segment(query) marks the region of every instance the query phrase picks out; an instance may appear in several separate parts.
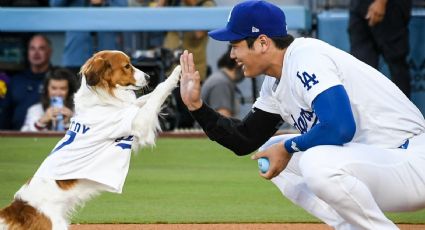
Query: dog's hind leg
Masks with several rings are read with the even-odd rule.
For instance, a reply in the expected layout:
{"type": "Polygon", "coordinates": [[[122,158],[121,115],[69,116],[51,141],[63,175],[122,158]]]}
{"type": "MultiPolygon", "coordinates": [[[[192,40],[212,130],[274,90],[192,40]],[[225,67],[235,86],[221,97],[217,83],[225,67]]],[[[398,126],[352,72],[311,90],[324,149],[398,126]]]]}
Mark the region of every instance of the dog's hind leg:
{"type": "MultiPolygon", "coordinates": [[[[45,215],[35,208],[30,205],[25,201],[15,198],[15,200],[7,207],[0,211],[0,229],[21,230],[52,230],[52,223],[50,219],[45,215]]],[[[65,228],[61,228],[60,230],[66,230],[67,226],[65,224],[65,228]]]]}
{"type": "Polygon", "coordinates": [[[154,145],[156,133],[160,128],[159,124],[158,115],[160,111],[162,105],[166,99],[171,93],[174,88],[177,87],[177,84],[180,78],[181,71],[181,67],[177,66],[169,77],[165,81],[161,83],[149,94],[149,98],[143,106],[139,111],[132,123],[132,130],[136,137],[138,141],[140,146],[149,145],[154,145]]]}
{"type": "Polygon", "coordinates": [[[0,216],[0,230],[7,230],[8,229],[6,224],[2,219],[0,216]]]}

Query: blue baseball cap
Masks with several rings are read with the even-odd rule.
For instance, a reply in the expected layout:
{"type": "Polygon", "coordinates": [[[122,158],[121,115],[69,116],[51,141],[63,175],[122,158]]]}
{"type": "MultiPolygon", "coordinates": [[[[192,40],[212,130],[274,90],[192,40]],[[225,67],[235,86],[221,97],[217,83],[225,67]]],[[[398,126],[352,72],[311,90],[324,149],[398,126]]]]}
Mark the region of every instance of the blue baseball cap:
{"type": "Polygon", "coordinates": [[[240,3],[234,6],[230,13],[226,27],[208,32],[209,36],[216,40],[223,41],[231,41],[242,40],[249,37],[257,37],[262,34],[264,34],[270,37],[282,37],[287,35],[285,14],[280,8],[273,4],[260,0],[249,0],[240,3]]]}

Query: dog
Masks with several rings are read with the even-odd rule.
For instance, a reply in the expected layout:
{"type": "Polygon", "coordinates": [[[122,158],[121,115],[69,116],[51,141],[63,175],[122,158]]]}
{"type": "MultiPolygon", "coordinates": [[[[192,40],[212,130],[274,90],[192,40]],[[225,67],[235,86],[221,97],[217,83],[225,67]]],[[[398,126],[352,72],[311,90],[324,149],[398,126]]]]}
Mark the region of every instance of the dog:
{"type": "Polygon", "coordinates": [[[166,80],[158,85],[152,92],[137,99],[134,91],[147,86],[149,76],[132,65],[128,56],[121,51],[100,51],[87,60],[81,69],[81,85],[74,97],[75,107],[75,114],[63,139],[59,141],[31,179],[19,189],[10,205],[0,211],[0,230],[6,229],[15,230],[44,230],[48,229],[57,230],[68,229],[71,213],[78,207],[101,192],[108,192],[121,193],[124,182],[127,175],[131,153],[144,146],[154,146],[156,135],[160,128],[158,117],[163,103],[177,85],[180,77],[181,67],[177,66],[166,80]]]}

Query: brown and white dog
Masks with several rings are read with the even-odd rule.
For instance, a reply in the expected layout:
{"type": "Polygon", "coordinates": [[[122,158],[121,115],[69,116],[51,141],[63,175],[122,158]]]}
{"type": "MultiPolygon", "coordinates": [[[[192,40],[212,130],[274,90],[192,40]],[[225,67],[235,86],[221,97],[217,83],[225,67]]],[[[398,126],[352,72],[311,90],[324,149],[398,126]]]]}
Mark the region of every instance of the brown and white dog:
{"type": "Polygon", "coordinates": [[[69,224],[69,216],[75,208],[101,192],[107,191],[120,193],[124,181],[128,171],[129,158],[132,150],[148,145],[154,145],[156,134],[160,129],[158,117],[162,105],[171,92],[177,85],[180,75],[180,66],[176,67],[171,75],[163,82],[157,86],[153,92],[137,99],[133,90],[141,89],[147,85],[149,76],[131,65],[129,57],[120,51],[102,51],[93,55],[81,68],[82,81],[81,86],[75,96],[75,115],[71,121],[71,125],[65,136],[56,146],[52,152],[45,160],[30,181],[23,185],[15,195],[12,204],[0,211],[0,230],[49,229],[58,230],[67,229],[69,224]],[[104,120],[112,119],[112,123],[122,123],[123,125],[108,131],[108,126],[102,126],[104,120]],[[123,132],[128,137],[113,136],[123,132]],[[68,159],[70,155],[75,155],[73,159],[68,159]],[[82,156],[78,156],[79,151],[83,152],[82,156]],[[109,167],[104,169],[104,163],[109,167]],[[120,172],[110,173],[115,170],[120,172]]]}

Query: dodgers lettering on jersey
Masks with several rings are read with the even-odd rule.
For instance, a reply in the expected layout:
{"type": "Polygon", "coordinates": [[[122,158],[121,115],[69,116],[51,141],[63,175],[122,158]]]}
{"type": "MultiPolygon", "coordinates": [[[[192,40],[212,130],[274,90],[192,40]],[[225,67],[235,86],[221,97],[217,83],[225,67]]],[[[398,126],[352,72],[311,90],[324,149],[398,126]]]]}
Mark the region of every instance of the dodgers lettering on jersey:
{"type": "Polygon", "coordinates": [[[309,127],[312,128],[317,124],[318,120],[318,119],[314,111],[307,111],[301,108],[300,110],[301,110],[297,118],[294,118],[294,115],[291,114],[291,117],[293,121],[293,126],[299,130],[301,134],[302,134],[306,133],[309,129],[309,127]]]}
{"type": "MultiPolygon", "coordinates": [[[[314,111],[309,111],[302,108],[298,108],[300,109],[299,115],[294,115],[298,118],[295,118],[293,114],[291,114],[291,117],[293,121],[293,126],[300,131],[301,135],[305,133],[316,125],[318,119],[314,111]]],[[[305,71],[297,71],[297,77],[300,81],[304,88],[308,91],[313,88],[313,87],[319,83],[315,74],[314,73],[310,74],[305,71]]]]}

